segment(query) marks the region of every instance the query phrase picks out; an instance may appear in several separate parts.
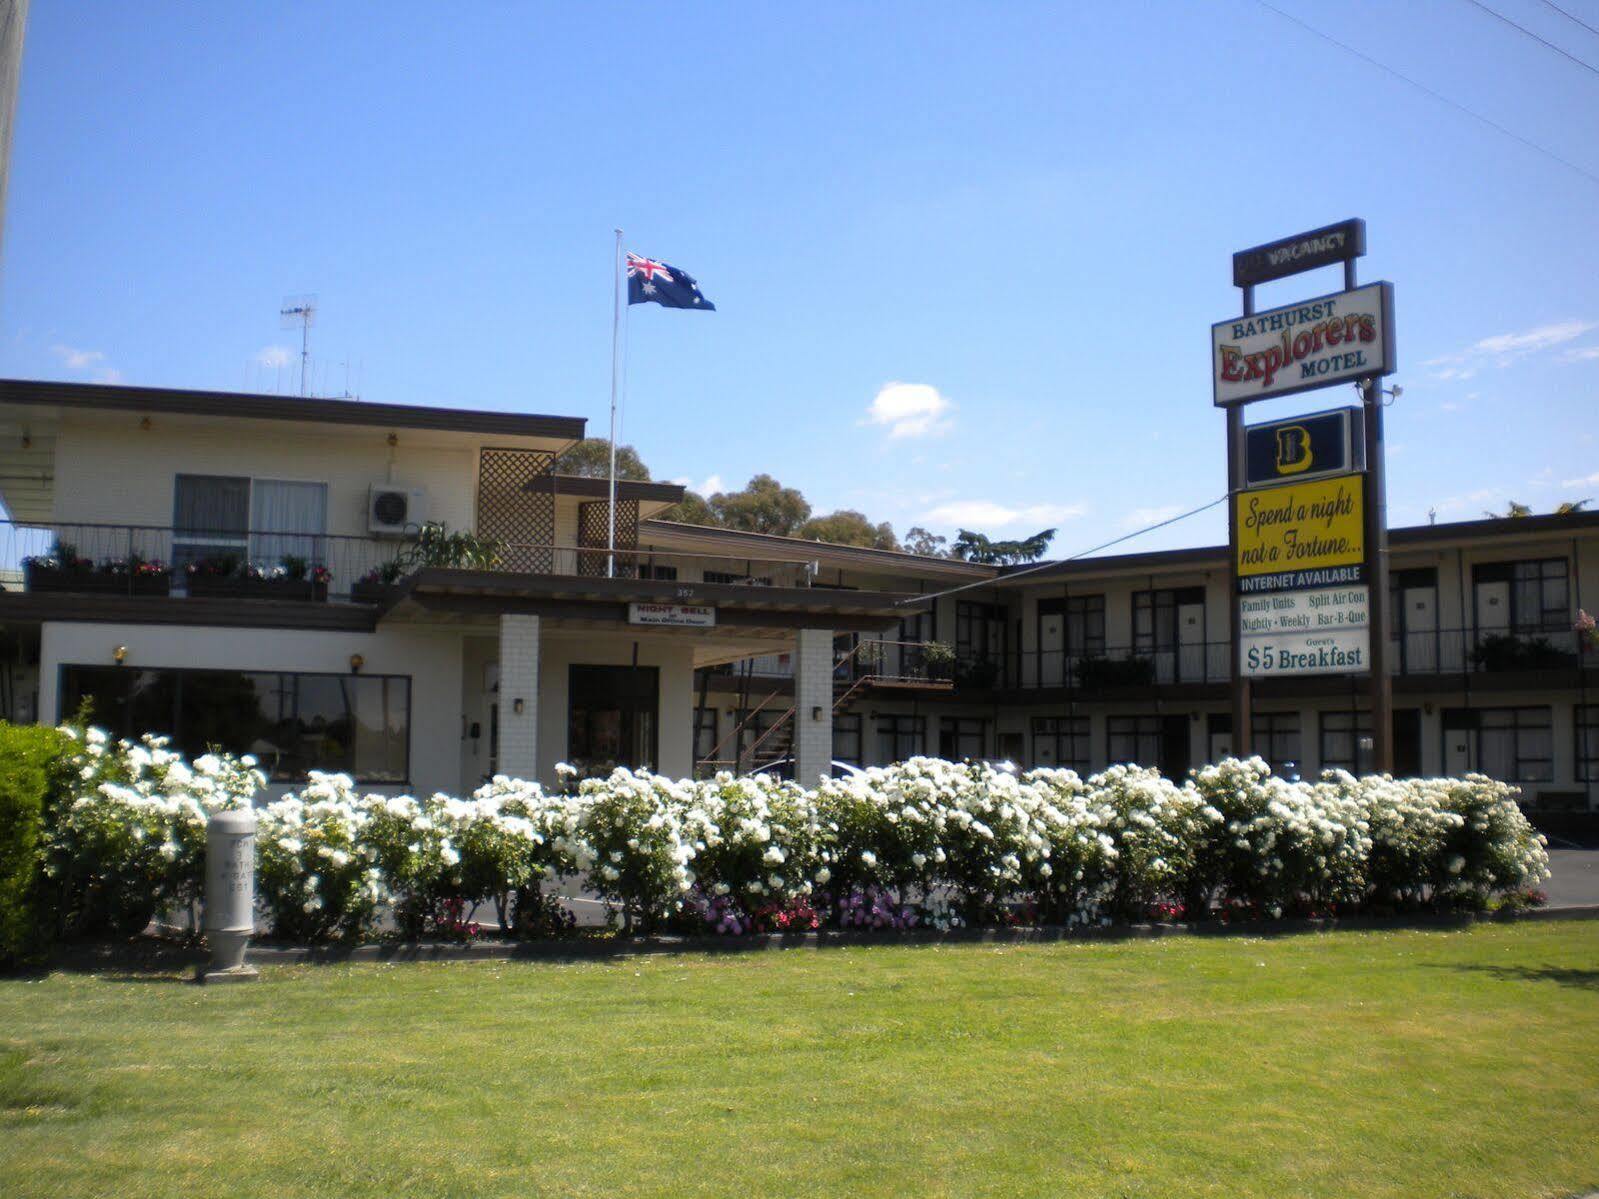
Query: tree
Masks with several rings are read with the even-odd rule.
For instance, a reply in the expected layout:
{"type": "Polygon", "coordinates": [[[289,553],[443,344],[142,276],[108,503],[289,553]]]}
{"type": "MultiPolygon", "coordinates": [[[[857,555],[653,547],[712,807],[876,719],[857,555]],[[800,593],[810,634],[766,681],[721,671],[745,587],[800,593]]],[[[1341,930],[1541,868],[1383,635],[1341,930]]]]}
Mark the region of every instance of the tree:
{"type": "Polygon", "coordinates": [[[888,521],[874,525],[861,513],[854,510],[839,510],[825,516],[814,517],[804,522],[797,531],[796,536],[837,544],[887,550],[900,548],[888,521]]]}
{"type": "Polygon", "coordinates": [[[703,496],[693,491],[685,491],[684,500],[657,514],[656,519],[700,526],[717,526],[720,522],[703,496]]]}
{"type": "Polygon", "coordinates": [[[948,538],[934,534],[920,526],[914,526],[906,532],[903,548],[908,552],[923,556],[942,557],[947,555],[948,538]]]}
{"type": "MultiPolygon", "coordinates": [[[[603,438],[586,438],[571,446],[555,459],[553,473],[593,478],[609,478],[609,465],[610,441],[603,438]]],[[[616,464],[618,479],[646,482],[651,480],[651,474],[634,447],[629,445],[621,445],[617,447],[616,464]]]]}
{"type": "MultiPolygon", "coordinates": [[[[1514,501],[1510,501],[1506,510],[1503,514],[1485,510],[1484,515],[1493,519],[1516,519],[1528,517],[1534,514],[1531,506],[1514,501]]],[[[1562,502],[1553,511],[1553,515],[1567,515],[1585,512],[1592,499],[1562,502]]]]}
{"type": "Polygon", "coordinates": [[[752,478],[744,491],[717,493],[709,498],[708,503],[719,524],[727,528],[750,532],[790,536],[811,516],[811,507],[798,490],[784,487],[769,474],[761,474],[752,478]]]}
{"type": "Polygon", "coordinates": [[[979,563],[994,565],[1009,565],[1036,561],[1044,555],[1057,530],[1051,527],[1024,539],[995,541],[980,533],[961,529],[951,548],[952,556],[979,563]]]}

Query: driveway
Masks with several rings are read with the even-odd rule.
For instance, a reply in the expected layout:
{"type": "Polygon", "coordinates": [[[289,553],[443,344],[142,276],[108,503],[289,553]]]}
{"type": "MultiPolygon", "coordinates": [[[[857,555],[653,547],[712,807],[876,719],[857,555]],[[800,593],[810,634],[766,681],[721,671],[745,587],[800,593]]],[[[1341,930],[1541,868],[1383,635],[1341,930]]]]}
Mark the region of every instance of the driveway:
{"type": "Polygon", "coordinates": [[[1550,906],[1599,905],[1599,850],[1551,849],[1549,853],[1552,878],[1546,886],[1550,906]]]}

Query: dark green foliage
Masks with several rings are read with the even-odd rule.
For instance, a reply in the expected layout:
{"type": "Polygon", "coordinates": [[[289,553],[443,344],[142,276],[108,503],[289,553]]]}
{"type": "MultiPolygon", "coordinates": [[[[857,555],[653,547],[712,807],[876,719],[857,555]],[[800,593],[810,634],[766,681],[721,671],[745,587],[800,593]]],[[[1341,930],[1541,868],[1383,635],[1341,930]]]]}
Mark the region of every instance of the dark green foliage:
{"type": "Polygon", "coordinates": [[[42,954],[55,923],[43,877],[46,823],[50,806],[63,791],[73,741],[55,729],[0,723],[0,966],[34,961],[42,954]]]}

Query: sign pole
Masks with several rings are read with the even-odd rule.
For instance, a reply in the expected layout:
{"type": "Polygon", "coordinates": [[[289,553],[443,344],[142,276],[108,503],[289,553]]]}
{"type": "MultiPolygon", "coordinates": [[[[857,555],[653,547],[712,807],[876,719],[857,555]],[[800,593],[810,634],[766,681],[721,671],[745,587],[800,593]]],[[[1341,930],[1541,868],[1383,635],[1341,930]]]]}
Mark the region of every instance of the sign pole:
{"type": "MultiPolygon", "coordinates": [[[[1244,487],[1243,443],[1244,439],[1243,405],[1234,404],[1226,410],[1227,437],[1228,500],[1231,652],[1231,694],[1232,752],[1234,757],[1242,759],[1252,755],[1252,680],[1244,675],[1239,578],[1236,567],[1238,558],[1237,495],[1244,487]]],[[[1254,315],[1254,289],[1252,285],[1242,286],[1242,316],[1254,315]]]]}

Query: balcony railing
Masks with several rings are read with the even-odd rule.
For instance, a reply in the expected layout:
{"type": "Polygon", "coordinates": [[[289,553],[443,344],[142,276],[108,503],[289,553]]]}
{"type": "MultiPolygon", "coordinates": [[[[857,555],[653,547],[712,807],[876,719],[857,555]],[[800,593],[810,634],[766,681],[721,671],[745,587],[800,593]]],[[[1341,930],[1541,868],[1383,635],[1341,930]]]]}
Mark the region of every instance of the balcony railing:
{"type": "MultiPolygon", "coordinates": [[[[377,602],[400,576],[427,565],[465,565],[472,569],[603,578],[613,554],[602,547],[502,542],[487,559],[468,563],[426,560],[407,539],[291,531],[254,530],[239,532],[103,523],[60,523],[42,528],[0,521],[0,584],[7,589],[83,594],[166,595],[325,599],[377,602]]],[[[614,553],[614,576],[686,583],[719,583],[761,587],[808,587],[812,578],[808,563],[618,548],[614,553]]]]}

